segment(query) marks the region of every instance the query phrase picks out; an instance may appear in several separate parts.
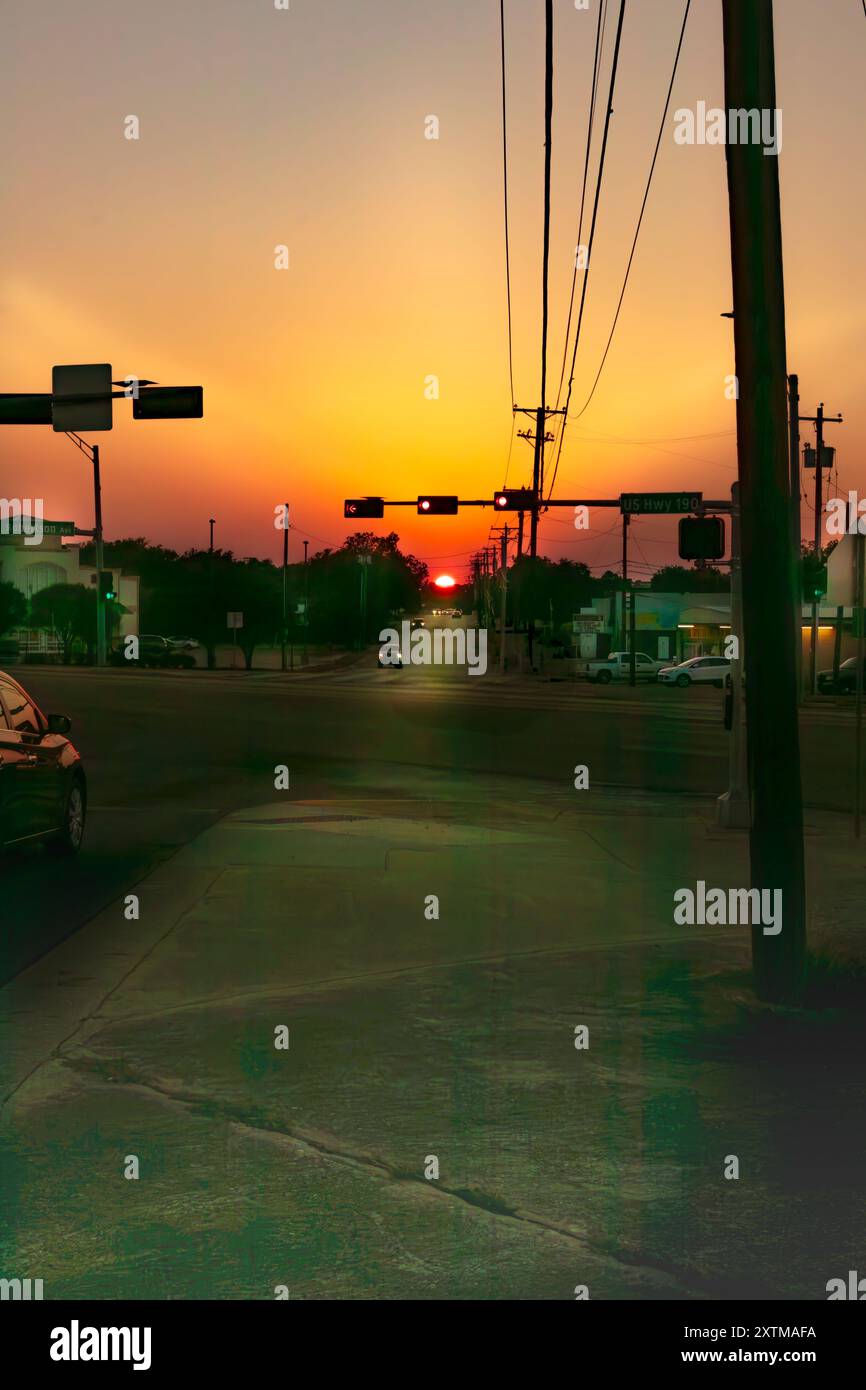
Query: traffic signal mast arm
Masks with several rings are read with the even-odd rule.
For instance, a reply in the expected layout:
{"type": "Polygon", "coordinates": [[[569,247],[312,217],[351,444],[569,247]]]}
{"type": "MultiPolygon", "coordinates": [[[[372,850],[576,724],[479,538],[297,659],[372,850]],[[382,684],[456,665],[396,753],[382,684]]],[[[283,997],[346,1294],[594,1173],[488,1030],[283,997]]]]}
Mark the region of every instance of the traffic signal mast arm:
{"type": "MultiPolygon", "coordinates": [[[[539,498],[537,502],[533,499],[531,490],[527,490],[526,499],[521,505],[521,510],[528,510],[535,506],[542,510],[580,506],[591,508],[615,508],[622,510],[623,498],[562,498],[545,501],[539,498]]],[[[386,499],[379,497],[347,499],[344,505],[344,515],[348,518],[382,515],[382,511],[364,510],[348,511],[349,506],[404,507],[419,508],[420,501],[433,496],[426,494],[410,499],[386,499]]],[[[702,499],[696,508],[691,509],[702,515],[706,511],[729,512],[731,507],[730,499],[702,499]]],[[[491,499],[455,499],[458,507],[495,507],[498,511],[507,509],[497,505],[497,499],[510,491],[503,489],[491,499]]],[[[661,512],[646,513],[655,515],[676,514],[673,508],[669,513],[661,512]]],[[[631,514],[641,514],[632,509],[631,514]]],[[[689,496],[685,490],[682,495],[689,496]]],[[[682,513],[686,508],[679,508],[682,513]]]]}

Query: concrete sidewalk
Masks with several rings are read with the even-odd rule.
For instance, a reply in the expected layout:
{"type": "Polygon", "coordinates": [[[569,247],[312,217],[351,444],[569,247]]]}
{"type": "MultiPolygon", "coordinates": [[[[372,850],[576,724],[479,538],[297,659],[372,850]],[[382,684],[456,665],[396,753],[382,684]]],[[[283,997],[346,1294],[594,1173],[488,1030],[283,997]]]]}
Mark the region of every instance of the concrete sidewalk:
{"type": "MultiPolygon", "coordinates": [[[[505,778],[474,778],[470,788],[416,769],[396,771],[379,800],[285,801],[228,816],[139,885],[140,919],[128,921],[119,902],[0,992],[3,1062],[1,1275],[44,1279],[46,1298],[272,1298],[279,1285],[298,1298],[573,1298],[579,1284],[594,1298],[826,1297],[826,1281],[864,1264],[864,1206],[857,1112],[864,1101],[863,1024],[846,1013],[764,1010],[750,996],[747,930],[674,925],[673,892],[684,885],[747,886],[746,836],[716,829],[707,802],[558,790],[505,778]],[[123,1177],[133,1154],[141,1165],[138,1181],[123,1177]],[[739,1180],[724,1177],[732,1154],[740,1160],[739,1180]],[[586,1027],[589,1046],[576,1048],[576,1029],[586,1027]],[[288,1029],[288,1049],[274,1046],[279,1029],[288,1029]]],[[[853,951],[861,947],[863,856],[840,817],[812,816],[808,837],[814,940],[853,951]]]]}

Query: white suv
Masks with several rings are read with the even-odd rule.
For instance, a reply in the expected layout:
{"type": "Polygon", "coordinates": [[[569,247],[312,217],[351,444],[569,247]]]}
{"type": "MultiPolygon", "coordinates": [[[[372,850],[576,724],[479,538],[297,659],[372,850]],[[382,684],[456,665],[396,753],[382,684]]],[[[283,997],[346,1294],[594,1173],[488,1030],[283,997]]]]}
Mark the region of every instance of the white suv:
{"type": "Polygon", "coordinates": [[[696,683],[704,683],[709,682],[718,687],[722,687],[731,669],[731,661],[721,656],[703,656],[690,659],[677,665],[665,667],[658,672],[658,682],[684,687],[696,683]]]}

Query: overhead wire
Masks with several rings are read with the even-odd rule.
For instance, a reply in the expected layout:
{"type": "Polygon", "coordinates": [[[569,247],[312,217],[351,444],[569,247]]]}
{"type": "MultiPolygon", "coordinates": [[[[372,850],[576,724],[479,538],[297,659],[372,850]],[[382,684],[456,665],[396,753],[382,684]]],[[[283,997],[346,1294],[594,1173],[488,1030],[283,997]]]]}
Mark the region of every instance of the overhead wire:
{"type": "Polygon", "coordinates": [[[578,236],[567,320],[563,346],[563,352],[560,377],[556,400],[556,409],[559,407],[564,380],[577,280],[577,256],[582,243],[582,237],[585,202],[597,92],[607,10],[607,0],[603,0],[599,7],[596,30],[589,112],[588,119],[578,229],[578,236]]]}
{"type": "Polygon", "coordinates": [[[608,97],[596,182],[590,231],[587,247],[587,259],[582,286],[569,380],[562,426],[560,430],[553,476],[548,494],[548,500],[552,494],[561,455],[569,406],[572,392],[577,352],[580,339],[587,289],[593,256],[593,248],[611,117],[613,113],[613,99],[617,73],[626,0],[620,0],[620,4],[612,63],[608,97]]]}
{"type": "Polygon", "coordinates": [[[507,105],[506,86],[506,57],[504,0],[500,0],[500,30],[502,118],[503,169],[504,230],[508,339],[508,357],[510,392],[510,402],[513,411],[514,401],[513,353],[512,302],[511,294],[508,183],[507,105]]]}
{"type": "Polygon", "coordinates": [[[653,178],[683,44],[690,8],[691,0],[686,0],[685,9],[672,69],[648,177],[622,285],[610,332],[594,382],[585,403],[573,419],[578,420],[589,406],[599,382],[611,345],[617,325],[627,286],[653,178]]]}

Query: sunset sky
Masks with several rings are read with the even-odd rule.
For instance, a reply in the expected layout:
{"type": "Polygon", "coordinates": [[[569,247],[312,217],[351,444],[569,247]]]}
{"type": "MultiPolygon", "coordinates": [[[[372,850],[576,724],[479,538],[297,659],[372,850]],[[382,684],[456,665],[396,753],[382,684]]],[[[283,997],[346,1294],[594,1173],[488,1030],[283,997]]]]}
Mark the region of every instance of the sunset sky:
{"type": "MultiPolygon", "coordinates": [[[[365,493],[410,497],[423,490],[485,497],[503,482],[510,437],[503,238],[498,0],[293,0],[287,13],[266,0],[4,0],[0,22],[0,123],[3,133],[3,215],[0,227],[0,391],[50,390],[52,364],[111,360],[117,377],[132,373],[168,384],[204,384],[203,422],[133,423],[127,404],[116,405],[114,431],[91,438],[102,446],[106,537],[140,534],[177,548],[207,544],[209,516],[217,517],[217,543],[238,553],[279,556],[273,506],[291,501],[294,557],[344,539],[343,496],[365,493]],[[290,270],[274,269],[274,246],[289,246],[290,270]],[[425,400],[425,377],[439,376],[441,399],[425,400]],[[440,140],[424,139],[425,116],[439,117],[440,140]],[[126,116],[140,118],[140,140],[124,138],[126,116]]],[[[568,432],[556,492],[606,496],[640,488],[694,488],[725,497],[735,476],[734,404],[724,396],[724,377],[733,370],[730,271],[724,148],[673,143],[675,108],[724,104],[720,0],[695,0],[654,183],[615,343],[590,410],[568,432]]],[[[799,372],[804,412],[822,400],[847,422],[827,435],[837,446],[838,490],[866,489],[863,393],[864,205],[862,166],[866,25],[860,0],[777,0],[775,7],[789,370],[799,372]]],[[[629,0],[574,402],[583,405],[609,331],[654,145],[685,0],[629,0]]],[[[539,394],[544,34],[543,0],[506,0],[516,396],[535,406],[539,394]]],[[[556,0],[550,360],[556,394],[574,252],[596,13],[556,0]]],[[[68,441],[44,428],[0,431],[0,494],[44,497],[46,516],[93,524],[88,465],[68,441]]],[[[401,509],[378,523],[435,566],[459,573],[487,538],[491,512],[427,520],[401,509]]],[[[617,515],[595,513],[591,532],[574,532],[568,514],[551,512],[541,522],[541,551],[605,567],[618,559],[617,515]]],[[[673,523],[643,520],[635,525],[636,563],[654,567],[672,558],[673,523]]],[[[530,448],[515,441],[508,482],[529,481],[530,448]]],[[[602,84],[607,87],[616,5],[611,5],[602,84]]]]}

